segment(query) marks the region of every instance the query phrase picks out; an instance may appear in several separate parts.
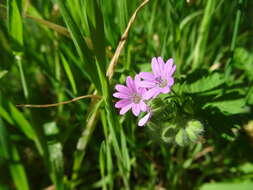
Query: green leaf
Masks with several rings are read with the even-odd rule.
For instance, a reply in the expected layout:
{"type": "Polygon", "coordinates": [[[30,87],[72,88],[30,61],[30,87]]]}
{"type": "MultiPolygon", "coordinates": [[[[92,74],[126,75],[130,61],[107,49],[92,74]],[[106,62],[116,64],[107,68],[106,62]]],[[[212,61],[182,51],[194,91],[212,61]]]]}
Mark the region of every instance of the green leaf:
{"type": "Polygon", "coordinates": [[[236,48],[234,54],[234,56],[233,65],[238,69],[245,71],[246,75],[247,76],[248,76],[251,81],[253,79],[252,72],[251,72],[253,69],[253,55],[246,50],[247,49],[241,48],[236,48]]]}
{"type": "Polygon", "coordinates": [[[199,189],[202,190],[252,190],[253,184],[252,182],[243,182],[245,183],[241,182],[243,183],[217,183],[209,184],[205,184],[199,189]]]}
{"type": "Polygon", "coordinates": [[[193,83],[189,84],[186,84],[185,82],[183,89],[185,93],[199,93],[214,89],[215,88],[225,83],[225,80],[222,74],[218,73],[214,73],[212,74],[207,76],[200,79],[193,83]]]}
{"type": "Polygon", "coordinates": [[[207,107],[218,108],[218,110],[222,112],[223,114],[227,115],[240,114],[249,112],[249,108],[244,104],[246,103],[245,99],[241,98],[243,99],[229,100],[225,101],[213,102],[208,103],[203,106],[203,109],[206,109],[207,107]]]}
{"type": "Polygon", "coordinates": [[[22,52],[23,50],[23,26],[21,14],[21,5],[22,1],[14,0],[7,0],[8,22],[8,27],[9,33],[11,40],[12,49],[17,52],[22,52]]]}
{"type": "Polygon", "coordinates": [[[245,173],[253,173],[253,164],[249,162],[248,162],[246,163],[245,163],[241,165],[240,164],[239,170],[245,173]]]}

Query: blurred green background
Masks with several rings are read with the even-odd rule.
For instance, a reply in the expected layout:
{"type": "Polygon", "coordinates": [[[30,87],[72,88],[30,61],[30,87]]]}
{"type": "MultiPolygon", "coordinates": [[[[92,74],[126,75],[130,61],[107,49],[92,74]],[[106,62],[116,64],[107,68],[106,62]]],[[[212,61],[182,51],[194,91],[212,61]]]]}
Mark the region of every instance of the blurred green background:
{"type": "Polygon", "coordinates": [[[37,189],[134,189],[138,190],[147,189],[184,189],[223,190],[230,189],[253,190],[253,125],[252,121],[253,89],[253,0],[150,0],[139,12],[132,26],[118,62],[113,78],[109,81],[106,76],[106,70],[132,14],[143,1],[140,0],[0,0],[0,189],[16,189],[20,190],[37,189]],[[116,83],[123,83],[127,75],[132,76],[140,71],[150,71],[150,61],[153,56],[161,56],[165,59],[172,57],[177,65],[175,89],[182,97],[191,97],[194,116],[204,122],[205,132],[198,143],[185,147],[164,143],[155,132],[146,127],[138,128],[136,119],[130,113],[120,117],[114,108],[111,94],[116,83]],[[47,108],[17,108],[16,104],[47,104],[65,101],[79,96],[97,94],[103,98],[97,99],[88,98],[65,105],[47,108]]]}

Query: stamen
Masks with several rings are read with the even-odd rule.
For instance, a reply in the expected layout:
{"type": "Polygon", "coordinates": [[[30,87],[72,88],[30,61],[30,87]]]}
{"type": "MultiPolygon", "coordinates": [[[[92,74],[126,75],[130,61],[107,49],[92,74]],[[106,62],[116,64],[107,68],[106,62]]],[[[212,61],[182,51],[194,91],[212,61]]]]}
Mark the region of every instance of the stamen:
{"type": "Polygon", "coordinates": [[[160,78],[162,77],[157,77],[155,80],[157,84],[160,88],[163,88],[167,86],[167,80],[165,79],[160,78]]]}
{"type": "Polygon", "coordinates": [[[132,102],[136,103],[134,104],[139,104],[140,100],[141,101],[142,98],[139,94],[135,93],[137,94],[133,94],[132,98],[132,102]]]}

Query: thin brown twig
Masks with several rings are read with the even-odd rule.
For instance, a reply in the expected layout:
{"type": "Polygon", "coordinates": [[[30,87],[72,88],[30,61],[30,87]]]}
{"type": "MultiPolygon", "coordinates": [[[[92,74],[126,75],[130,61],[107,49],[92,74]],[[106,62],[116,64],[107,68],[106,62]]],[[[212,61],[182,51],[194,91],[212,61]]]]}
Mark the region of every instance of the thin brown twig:
{"type": "Polygon", "coordinates": [[[115,67],[117,65],[118,59],[123,48],[127,39],[130,29],[134,22],[136,18],[137,14],[140,10],[142,8],[150,1],[148,0],[144,0],[140,5],[134,12],[128,23],[127,27],[124,32],[117,47],[113,57],[110,62],[109,67],[108,67],[106,75],[109,79],[109,81],[112,77],[114,73],[115,67]]]}
{"type": "Polygon", "coordinates": [[[194,160],[198,159],[203,156],[210,152],[214,151],[214,147],[213,146],[209,146],[205,148],[200,152],[199,152],[194,156],[194,160]]]}
{"type": "Polygon", "coordinates": [[[40,108],[55,107],[61,105],[67,104],[73,102],[86,98],[102,98],[101,96],[95,95],[83,95],[85,96],[80,96],[72,99],[70,100],[65,101],[57,103],[49,104],[35,105],[37,104],[21,104],[15,106],[19,107],[32,108],[40,108]]]}

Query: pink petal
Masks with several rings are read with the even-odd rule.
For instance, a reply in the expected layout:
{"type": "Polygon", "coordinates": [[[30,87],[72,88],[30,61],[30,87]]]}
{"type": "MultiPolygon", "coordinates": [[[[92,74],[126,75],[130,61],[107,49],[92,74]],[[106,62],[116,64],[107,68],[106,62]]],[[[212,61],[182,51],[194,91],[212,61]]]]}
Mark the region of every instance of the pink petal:
{"type": "Polygon", "coordinates": [[[136,116],[138,116],[140,113],[140,105],[138,104],[133,104],[132,109],[133,114],[136,116]]]}
{"type": "Polygon", "coordinates": [[[155,80],[155,77],[152,73],[148,72],[141,72],[139,75],[142,79],[146,80],[151,81],[155,80]]]}
{"type": "Polygon", "coordinates": [[[172,86],[174,83],[174,79],[172,77],[168,77],[167,80],[168,83],[167,86],[172,86]]]}
{"type": "Polygon", "coordinates": [[[131,109],[133,104],[131,104],[133,103],[129,104],[121,109],[120,111],[120,115],[122,115],[126,113],[127,111],[131,109]]]}
{"type": "Polygon", "coordinates": [[[163,76],[164,70],[164,66],[165,64],[162,58],[160,57],[157,58],[157,59],[159,67],[160,72],[160,76],[163,76]]]}
{"type": "Polygon", "coordinates": [[[139,120],[138,125],[139,126],[144,126],[149,120],[151,116],[151,112],[148,112],[143,118],[139,120]]]}
{"type": "Polygon", "coordinates": [[[127,94],[131,94],[131,90],[125,86],[123,85],[118,84],[118,85],[115,86],[115,89],[121,93],[127,94]]]}
{"type": "Polygon", "coordinates": [[[169,74],[170,76],[174,74],[172,73],[174,73],[176,69],[176,65],[173,65],[173,66],[170,71],[169,74]]]}
{"type": "Polygon", "coordinates": [[[133,79],[129,76],[126,78],[126,81],[127,87],[133,91],[136,91],[133,79]]]}
{"type": "Polygon", "coordinates": [[[161,93],[161,89],[163,88],[159,88],[156,92],[156,94],[155,92],[152,98],[154,98],[160,94],[161,93]]]}
{"type": "Polygon", "coordinates": [[[147,106],[142,100],[140,103],[140,107],[141,111],[145,112],[146,110],[147,112],[147,106]]]}
{"type": "Polygon", "coordinates": [[[136,85],[140,80],[141,82],[141,78],[139,74],[138,74],[136,75],[135,76],[134,81],[135,87],[136,85]]]}
{"type": "Polygon", "coordinates": [[[165,94],[170,92],[170,86],[168,86],[163,88],[162,87],[161,92],[165,94]]]}
{"type": "Polygon", "coordinates": [[[165,77],[170,76],[169,74],[171,69],[173,65],[173,59],[169,59],[169,61],[168,59],[165,65],[165,70],[164,75],[165,73],[165,77]]]}
{"type": "Polygon", "coordinates": [[[142,88],[140,87],[138,91],[138,92],[142,97],[146,92],[147,91],[146,88],[142,88]]]}
{"type": "Polygon", "coordinates": [[[146,101],[147,100],[151,98],[155,95],[157,95],[157,92],[159,95],[160,91],[158,88],[154,87],[155,88],[152,88],[145,93],[143,97],[146,101]]]}
{"type": "Polygon", "coordinates": [[[153,82],[147,81],[142,81],[138,82],[138,84],[140,87],[147,88],[151,88],[156,86],[157,85],[153,82]]]}
{"type": "Polygon", "coordinates": [[[128,104],[132,104],[131,103],[130,99],[125,99],[118,101],[115,105],[116,108],[122,108],[128,105],[128,104]]]}
{"type": "Polygon", "coordinates": [[[152,58],[152,70],[155,76],[155,77],[160,76],[160,71],[158,63],[156,58],[154,58],[156,57],[152,58]]]}
{"type": "Polygon", "coordinates": [[[130,98],[129,95],[118,92],[117,92],[113,94],[114,97],[122,99],[126,99],[130,98]]]}

